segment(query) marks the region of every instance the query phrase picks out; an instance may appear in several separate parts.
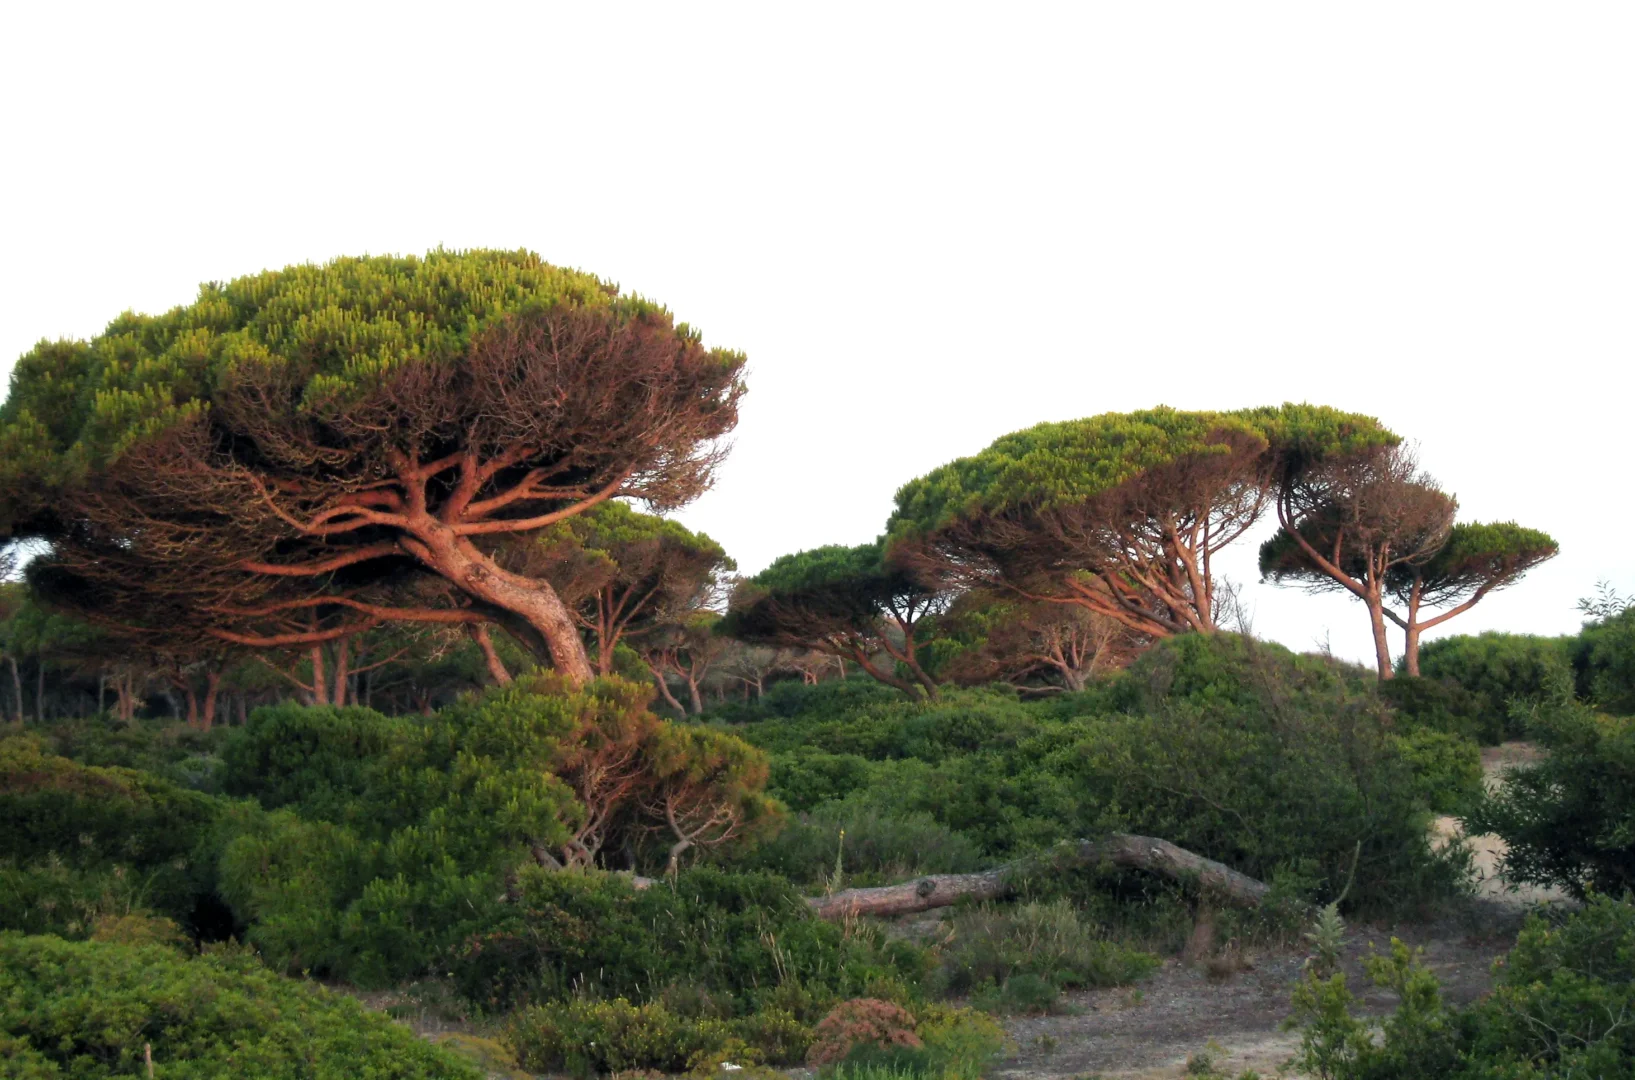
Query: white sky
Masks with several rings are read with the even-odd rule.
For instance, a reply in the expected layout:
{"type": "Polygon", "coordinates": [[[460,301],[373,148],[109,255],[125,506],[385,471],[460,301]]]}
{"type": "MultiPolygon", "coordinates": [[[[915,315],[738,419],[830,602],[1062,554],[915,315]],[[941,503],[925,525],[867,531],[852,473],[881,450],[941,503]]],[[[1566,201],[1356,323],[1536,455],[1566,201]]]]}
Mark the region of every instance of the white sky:
{"type": "MultiPolygon", "coordinates": [[[[684,521],[719,538],[749,572],[796,548],[873,538],[901,482],[1037,421],[1144,407],[1226,408],[1301,399],[1371,413],[1420,443],[1424,462],[1461,500],[1465,519],[1515,519],[1554,533],[1564,554],[1445,628],[1568,632],[1597,578],[1635,587],[1635,509],[1628,478],[1635,339],[1635,5],[1432,3],[1397,4],[721,5],[7,4],[0,15],[0,364],[44,337],[93,335],[121,309],[160,310],[191,300],[198,282],[339,255],[479,246],[526,247],[660,300],[716,343],[749,353],[752,385],[729,465],[684,521]]],[[[1336,654],[1369,655],[1361,608],[1251,584],[1256,631],[1303,650],[1328,637],[1336,654]]],[[[1255,542],[1244,542],[1227,572],[1253,583],[1255,542]]]]}

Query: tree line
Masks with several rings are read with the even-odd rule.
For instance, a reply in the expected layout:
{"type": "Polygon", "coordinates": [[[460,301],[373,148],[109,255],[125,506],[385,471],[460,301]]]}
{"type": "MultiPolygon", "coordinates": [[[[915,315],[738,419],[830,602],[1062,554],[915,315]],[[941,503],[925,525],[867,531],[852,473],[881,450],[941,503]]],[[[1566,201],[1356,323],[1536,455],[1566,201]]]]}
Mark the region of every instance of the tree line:
{"type": "MultiPolygon", "coordinates": [[[[1165,637],[1216,633],[1231,622],[1232,590],[1215,572],[1215,556],[1271,513],[1280,527],[1259,555],[1268,580],[1357,596],[1371,623],[1380,678],[1393,676],[1391,628],[1402,634],[1405,671],[1416,674],[1420,636],[1556,554],[1550,536],[1516,524],[1457,522],[1457,501],[1424,472],[1400,437],[1370,417],[1303,403],[1218,413],[1160,408],[1035,426],[906,483],[877,541],[794,553],[746,579],[718,543],[662,517],[708,489],[745,391],[743,354],[713,347],[659,305],[525,252],[439,250],[424,256],[337,259],[203,286],[196,301],[156,317],[124,313],[91,341],[44,341],[18,361],[0,417],[0,524],[11,541],[42,545],[12,606],[79,620],[81,640],[58,651],[93,658],[100,690],[127,717],[155,679],[206,724],[223,690],[249,701],[248,669],[314,704],[373,699],[374,679],[418,667],[417,689],[380,690],[427,708],[439,690],[422,684],[508,683],[522,666],[549,666],[572,687],[614,672],[647,676],[675,712],[700,712],[708,689],[758,692],[769,678],[796,675],[808,681],[853,669],[919,697],[951,681],[1007,681],[1072,689],[1165,637]]],[[[13,615],[7,641],[16,711],[24,712],[19,659],[43,679],[45,652],[13,615]]]]}

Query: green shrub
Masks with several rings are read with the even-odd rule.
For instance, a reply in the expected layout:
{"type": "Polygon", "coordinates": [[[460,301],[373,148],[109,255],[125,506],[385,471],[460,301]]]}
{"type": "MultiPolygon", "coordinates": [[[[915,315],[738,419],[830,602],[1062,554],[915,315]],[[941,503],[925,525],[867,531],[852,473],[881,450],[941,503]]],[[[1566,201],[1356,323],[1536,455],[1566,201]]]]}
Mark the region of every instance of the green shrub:
{"type": "Polygon", "coordinates": [[[713,1067],[725,1062],[736,1064],[797,1064],[810,1038],[806,1029],[787,1014],[773,1012],[740,1021],[678,1016],[659,1002],[634,1004],[625,999],[599,1000],[577,999],[523,1009],[508,1022],[505,1038],[522,1066],[535,1071],[564,1071],[579,1077],[632,1070],[676,1072],[713,1067]]]}
{"type": "Polygon", "coordinates": [[[370,788],[373,772],[388,749],[406,739],[416,726],[412,721],[388,717],[362,707],[305,707],[293,702],[256,709],[244,726],[232,730],[222,749],[224,790],[230,794],[252,797],[268,809],[297,805],[305,817],[341,820],[348,804],[364,797],[370,788]]]}
{"type": "Polygon", "coordinates": [[[1587,623],[1569,648],[1578,693],[1615,715],[1635,715],[1635,607],[1626,606],[1623,610],[1587,623]]]}
{"type": "Polygon", "coordinates": [[[124,867],[73,868],[54,855],[21,867],[9,859],[0,861],[0,929],[33,934],[51,934],[72,939],[89,937],[98,919],[148,911],[144,878],[124,867]]]}
{"type": "Polygon", "coordinates": [[[1470,834],[1495,833],[1509,846],[1502,866],[1507,880],[1558,886],[1579,897],[1591,889],[1616,895],[1635,887],[1635,718],[1606,716],[1575,700],[1553,702],[1531,710],[1530,731],[1548,752],[1538,762],[1510,769],[1498,791],[1475,805],[1464,817],[1465,830],[1470,834]]]}
{"type": "Polygon", "coordinates": [[[172,949],[158,946],[64,941],[58,938],[0,933],[0,999],[7,1003],[0,1019],[0,1055],[12,1075],[60,1076],[84,1080],[142,1075],[144,1046],[150,1046],[157,1076],[179,1080],[240,1076],[269,1080],[335,1080],[363,1076],[389,1080],[479,1080],[481,1073],[381,1016],[366,1013],[358,1003],[315,986],[279,977],[245,955],[226,951],[189,959],[172,949]]]}
{"type": "MultiPolygon", "coordinates": [[[[220,800],[131,769],[85,766],[45,751],[40,740],[28,737],[0,738],[0,849],[8,860],[0,876],[6,887],[48,903],[54,895],[59,903],[55,920],[67,914],[60,902],[73,905],[92,893],[113,892],[126,907],[148,907],[186,923],[214,884],[210,841],[225,804],[220,800]],[[64,869],[83,878],[74,884],[61,874],[64,869]]],[[[62,922],[40,923],[38,918],[0,909],[0,925],[13,929],[64,929],[62,922]]]]}
{"type": "Polygon", "coordinates": [[[1496,967],[1498,984],[1493,993],[1460,1010],[1446,1005],[1436,979],[1403,944],[1393,939],[1391,955],[1372,957],[1364,964],[1373,982],[1394,992],[1400,1001],[1395,1012],[1378,1025],[1352,1016],[1354,1001],[1341,974],[1324,981],[1310,976],[1295,992],[1295,1017],[1303,1029],[1299,1067],[1326,1080],[1540,1080],[1635,1075],[1635,1029],[1626,1020],[1635,1009],[1635,905],[1598,896],[1556,926],[1535,915],[1530,917],[1510,955],[1496,967]]]}
{"type": "Polygon", "coordinates": [[[229,731],[221,727],[205,732],[174,719],[121,721],[106,712],[88,716],[52,721],[37,730],[50,752],[87,766],[127,768],[147,772],[195,790],[218,791],[219,750],[229,731]],[[187,783],[187,776],[198,777],[203,783],[187,783]]]}
{"type": "MultiPolygon", "coordinates": [[[[1338,895],[1362,844],[1350,904],[1373,908],[1424,906],[1459,890],[1464,880],[1463,848],[1432,852],[1426,836],[1427,797],[1443,806],[1457,775],[1457,745],[1429,739],[1399,743],[1399,718],[1381,698],[1375,676],[1359,668],[1230,635],[1182,635],[1148,650],[1127,672],[1088,692],[1026,703],[1009,690],[947,690],[937,703],[858,694],[849,713],[815,692],[787,691],[778,707],[738,730],[774,753],[772,793],[833,819],[867,809],[887,821],[921,814],[974,844],[983,858],[996,861],[1108,830],[1156,835],[1259,878],[1301,878],[1316,901],[1338,895]],[[786,706],[809,697],[824,709],[811,715],[791,714],[786,706]]],[[[807,879],[829,858],[815,838],[797,831],[777,850],[789,860],[773,865],[807,879]]]]}
{"type": "Polygon", "coordinates": [[[914,983],[926,969],[926,955],[917,947],[862,926],[851,930],[813,917],[807,904],[782,878],[696,868],[681,872],[674,880],[637,890],[623,874],[524,870],[514,884],[515,901],[504,905],[460,946],[448,966],[458,990],[485,1009],[500,1010],[518,1003],[560,1001],[579,996],[649,1000],[676,986],[689,986],[709,996],[720,1014],[743,1015],[757,1008],[781,1007],[806,1017],[836,999],[914,983]]]}
{"type": "Polygon", "coordinates": [[[1392,708],[1403,731],[1429,730],[1468,738],[1482,745],[1497,745],[1509,735],[1506,708],[1502,701],[1496,709],[1484,695],[1473,694],[1451,679],[1399,677],[1379,683],[1378,693],[1392,708]]]}
{"type": "Polygon", "coordinates": [[[983,906],[960,912],[950,920],[950,942],[942,948],[940,983],[949,993],[964,994],[985,989],[998,992],[1000,1005],[1015,1003],[1024,1011],[1033,1011],[1027,1000],[1031,994],[1047,1006],[1058,989],[1123,985],[1143,977],[1157,968],[1157,957],[1106,940],[1065,899],[1044,903],[1032,902],[1009,906],[983,906]],[[1051,992],[1046,1001],[1033,980],[1042,980],[1051,992]],[[1008,998],[1004,987],[1014,983],[1008,998]]]}
{"type": "Polygon", "coordinates": [[[1411,770],[1420,798],[1429,809],[1442,814],[1456,813],[1481,797],[1483,789],[1483,772],[1479,748],[1468,738],[1429,728],[1410,731],[1394,738],[1397,749],[1411,770]]]}
{"type": "Polygon", "coordinates": [[[1498,741],[1494,735],[1517,739],[1524,733],[1507,719],[1511,700],[1536,701],[1550,695],[1551,689],[1569,673],[1568,655],[1571,639],[1488,632],[1476,636],[1464,635],[1441,638],[1423,644],[1420,654],[1420,671],[1425,680],[1453,682],[1478,700],[1484,741],[1498,741]]]}

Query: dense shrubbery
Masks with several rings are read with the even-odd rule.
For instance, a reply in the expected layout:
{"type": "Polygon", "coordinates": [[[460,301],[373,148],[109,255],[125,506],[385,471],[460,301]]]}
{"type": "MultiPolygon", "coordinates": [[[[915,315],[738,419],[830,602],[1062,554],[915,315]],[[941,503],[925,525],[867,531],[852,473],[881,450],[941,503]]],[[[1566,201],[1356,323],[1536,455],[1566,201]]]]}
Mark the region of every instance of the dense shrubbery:
{"type": "Polygon", "coordinates": [[[1524,734],[1516,724],[1508,720],[1511,700],[1536,701],[1546,697],[1569,673],[1568,659],[1571,639],[1491,632],[1478,635],[1445,637],[1422,645],[1420,657],[1421,680],[1395,680],[1405,687],[1428,681],[1451,682],[1475,698],[1483,736],[1487,741],[1498,742],[1498,737],[1515,738],[1524,734]]]}
{"type": "Polygon", "coordinates": [[[39,739],[15,737],[0,740],[0,874],[0,928],[83,936],[93,916],[150,908],[184,922],[191,922],[201,901],[212,893],[214,868],[209,841],[224,804],[219,800],[132,769],[85,766],[46,751],[39,739]]]}
{"type": "Polygon", "coordinates": [[[1616,895],[1635,887],[1635,718],[1607,716],[1574,699],[1564,699],[1528,709],[1528,729],[1548,752],[1537,762],[1510,770],[1498,792],[1476,805],[1466,817],[1467,832],[1499,834],[1509,846],[1503,865],[1507,880],[1559,886],[1578,896],[1592,889],[1616,895]]]}
{"type": "Polygon", "coordinates": [[[8,1076],[62,1076],[83,1080],[138,1075],[149,1045],[157,1075],[168,1078],[256,1077],[271,1080],[317,1078],[329,1080],[366,1076],[387,1080],[476,1080],[481,1074],[379,1015],[368,1014],[355,1001],[274,974],[246,955],[229,951],[188,959],[173,949],[94,942],[73,943],[54,937],[0,933],[0,1055],[8,1076]]]}
{"type": "Polygon", "coordinates": [[[1635,715],[1635,606],[1626,606],[1621,611],[1611,612],[1586,624],[1580,634],[1571,642],[1570,651],[1578,693],[1610,712],[1620,715],[1635,715]]]}
{"type": "Polygon", "coordinates": [[[865,684],[781,689],[757,715],[741,705],[730,711],[745,738],[774,752],[771,789],[830,835],[800,834],[762,854],[789,853],[777,867],[810,879],[833,860],[842,821],[922,814],[953,834],[930,850],[953,853],[952,836],[966,839],[991,861],[1078,836],[1121,830],[1160,836],[1258,877],[1302,877],[1318,897],[1337,894],[1361,845],[1353,902],[1371,906],[1420,902],[1446,893],[1458,879],[1457,853],[1438,859],[1426,844],[1425,813],[1458,805],[1471,791],[1474,746],[1400,724],[1365,671],[1231,635],[1186,635],[1154,648],[1123,675],[1085,692],[1026,702],[1004,688],[946,692],[937,703],[915,703],[865,684]],[[813,700],[810,716],[798,707],[803,694],[813,700]]]}
{"type": "Polygon", "coordinates": [[[1324,981],[1309,979],[1295,996],[1296,1016],[1304,1024],[1302,1067],[1324,1080],[1562,1080],[1572,1077],[1614,1077],[1635,1074],[1635,1027],[1627,1022],[1635,1006],[1635,906],[1593,896],[1588,906],[1555,926],[1536,916],[1530,919],[1511,954],[1497,967],[1498,987],[1492,994],[1461,1010],[1442,1001],[1437,981],[1400,942],[1393,942],[1392,955],[1373,958],[1367,968],[1375,982],[1394,991],[1401,1002],[1376,1035],[1370,1024],[1349,1015],[1353,999],[1341,974],[1324,981]]]}
{"type": "Polygon", "coordinates": [[[456,985],[469,997],[492,1009],[579,995],[644,1000],[687,986],[708,995],[721,1015],[737,1015],[757,1009],[782,1007],[807,1019],[837,999],[872,992],[906,993],[930,963],[922,949],[865,927],[849,928],[815,919],[801,897],[782,879],[765,874],[736,874],[701,868],[683,872],[672,881],[637,890],[622,874],[525,871],[517,878],[514,899],[464,942],[450,965],[456,985]]]}

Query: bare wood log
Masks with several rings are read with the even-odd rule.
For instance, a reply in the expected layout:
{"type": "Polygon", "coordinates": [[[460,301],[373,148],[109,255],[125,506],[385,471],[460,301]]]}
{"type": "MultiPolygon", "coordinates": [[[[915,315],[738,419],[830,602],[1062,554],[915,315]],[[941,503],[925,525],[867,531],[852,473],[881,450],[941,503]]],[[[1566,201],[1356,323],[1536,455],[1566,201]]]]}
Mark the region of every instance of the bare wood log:
{"type": "MultiPolygon", "coordinates": [[[[1159,838],[1125,834],[1112,834],[1100,840],[1085,840],[980,873],[931,875],[891,886],[846,890],[807,901],[818,917],[831,920],[862,915],[885,917],[916,913],[952,905],[966,898],[975,901],[1001,899],[1014,893],[1019,878],[1026,872],[1105,863],[1147,871],[1173,880],[1195,884],[1214,901],[1249,909],[1261,905],[1271,890],[1265,883],[1159,838]]],[[[640,889],[656,883],[654,879],[635,877],[632,882],[640,889]]]]}
{"type": "Polygon", "coordinates": [[[1270,888],[1260,881],[1162,839],[1128,834],[1112,834],[1102,839],[1063,846],[1045,854],[977,874],[930,875],[904,884],[868,889],[852,889],[810,901],[819,917],[834,919],[857,915],[886,916],[915,913],[951,905],[963,899],[999,899],[1012,893],[1017,877],[1031,870],[1110,863],[1114,865],[1144,870],[1173,880],[1196,883],[1204,892],[1224,903],[1242,907],[1257,907],[1265,898],[1270,888]]]}

